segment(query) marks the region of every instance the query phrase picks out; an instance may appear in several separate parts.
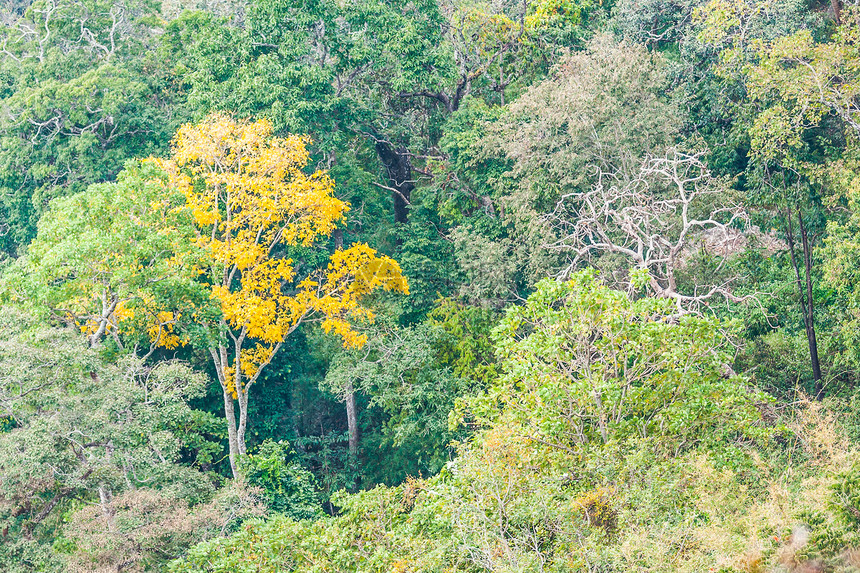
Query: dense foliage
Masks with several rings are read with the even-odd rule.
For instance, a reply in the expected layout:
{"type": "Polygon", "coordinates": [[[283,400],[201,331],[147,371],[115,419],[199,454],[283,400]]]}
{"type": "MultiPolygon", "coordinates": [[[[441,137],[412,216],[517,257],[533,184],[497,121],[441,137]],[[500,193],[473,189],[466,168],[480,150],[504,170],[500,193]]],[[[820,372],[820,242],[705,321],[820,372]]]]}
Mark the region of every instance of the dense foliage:
{"type": "Polygon", "coordinates": [[[468,0],[163,0],[8,0],[0,6],[0,531],[0,571],[89,571],[246,572],[853,571],[860,568],[860,61],[860,5],[854,0],[539,0],[483,2],[468,0]]]}

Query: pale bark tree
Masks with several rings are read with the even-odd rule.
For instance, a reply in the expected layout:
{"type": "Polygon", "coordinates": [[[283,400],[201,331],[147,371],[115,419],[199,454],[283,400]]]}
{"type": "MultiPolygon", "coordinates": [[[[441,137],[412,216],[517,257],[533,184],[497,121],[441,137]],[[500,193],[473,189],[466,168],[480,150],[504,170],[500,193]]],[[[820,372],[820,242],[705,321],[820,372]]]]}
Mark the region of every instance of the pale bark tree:
{"type": "Polygon", "coordinates": [[[361,297],[379,288],[408,292],[398,264],[360,243],[343,250],[341,238],[335,240],[338,246],[325,267],[302,270],[292,259],[280,254],[286,247],[309,247],[333,234],[350,207],[334,196],[334,182],[322,171],[309,176],[302,171],[309,159],[303,137],[274,138],[271,124],[263,120],[252,123],[237,122],[227,116],[214,114],[197,126],[183,126],[175,137],[173,159],[162,163],[170,175],[170,186],[182,190],[193,214],[196,243],[206,255],[198,268],[222,313],[216,318],[202,321],[210,333],[207,345],[223,395],[231,465],[234,477],[239,477],[238,459],[245,454],[250,392],[291,334],[304,322],[319,321],[326,331],[340,335],[346,347],[361,347],[366,339],[352,328],[352,322],[373,318],[373,312],[361,305],[361,297]]]}
{"type": "Polygon", "coordinates": [[[555,239],[546,246],[565,255],[568,264],[559,275],[568,276],[582,263],[610,253],[622,256],[634,270],[648,270],[647,285],[652,295],[675,300],[679,313],[693,312],[714,301],[744,302],[753,296],[735,296],[731,287],[738,277],[730,276],[712,284],[679,285],[678,273],[688,265],[694,247],[703,247],[718,259],[716,275],[722,271],[730,255],[745,245],[749,219],[742,202],[734,198],[724,181],[713,176],[703,161],[701,152],[688,153],[672,148],[663,157],[647,157],[632,180],[617,179],[613,174],[600,172],[595,185],[587,191],[563,195],[555,210],[546,217],[556,233],[555,239]]]}

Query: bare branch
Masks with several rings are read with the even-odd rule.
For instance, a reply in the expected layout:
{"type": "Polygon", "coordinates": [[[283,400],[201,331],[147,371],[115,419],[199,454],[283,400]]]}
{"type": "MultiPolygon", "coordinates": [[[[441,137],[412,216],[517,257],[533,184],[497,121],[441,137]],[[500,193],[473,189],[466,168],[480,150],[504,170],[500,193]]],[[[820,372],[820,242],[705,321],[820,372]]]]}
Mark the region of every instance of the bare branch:
{"type": "Polygon", "coordinates": [[[611,173],[599,172],[596,184],[589,191],[565,194],[547,219],[556,232],[556,239],[545,247],[568,255],[568,264],[561,275],[566,276],[582,262],[607,253],[614,253],[628,260],[632,267],[649,271],[648,287],[653,295],[676,300],[680,313],[694,312],[714,299],[735,302],[747,302],[755,295],[737,296],[730,289],[738,277],[731,277],[715,284],[695,285],[682,293],[677,282],[677,272],[687,267],[694,250],[701,248],[717,260],[716,272],[722,271],[728,258],[747,245],[750,219],[742,203],[734,198],[725,184],[712,175],[702,160],[703,152],[689,153],[671,148],[664,157],[647,157],[631,180],[626,181],[611,173]]]}

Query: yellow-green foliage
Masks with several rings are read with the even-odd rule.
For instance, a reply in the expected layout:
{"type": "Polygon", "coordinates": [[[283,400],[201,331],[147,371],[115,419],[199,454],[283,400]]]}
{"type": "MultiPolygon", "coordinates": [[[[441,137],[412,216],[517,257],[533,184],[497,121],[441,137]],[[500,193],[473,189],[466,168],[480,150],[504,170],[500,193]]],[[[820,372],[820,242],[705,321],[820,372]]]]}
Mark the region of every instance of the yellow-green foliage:
{"type": "Polygon", "coordinates": [[[192,549],[187,559],[174,564],[172,571],[358,571],[367,572],[508,571],[572,571],[579,570],[692,572],[711,571],[808,571],[816,563],[836,571],[849,571],[858,563],[856,551],[847,550],[857,545],[856,525],[843,520],[834,508],[834,477],[848,469],[856,452],[839,434],[835,419],[820,403],[803,402],[791,424],[786,444],[769,449],[727,447],[724,451],[692,451],[680,457],[653,454],[655,444],[646,440],[573,454],[531,442],[518,434],[515,427],[497,427],[462,448],[460,458],[438,477],[336,498],[343,512],[339,517],[299,523],[283,518],[251,522],[231,538],[213,540],[192,549]]]}
{"type": "MultiPolygon", "coordinates": [[[[471,440],[458,446],[458,456],[436,477],[334,498],[339,516],[298,523],[283,518],[249,523],[236,536],[207,542],[192,549],[186,560],[173,564],[173,571],[337,571],[386,572],[491,571],[498,572],[629,571],[656,572],[749,571],[850,570],[856,554],[845,550],[860,546],[852,510],[858,497],[854,446],[843,436],[834,413],[835,406],[799,398],[795,408],[776,424],[746,410],[757,398],[738,377],[726,379],[726,385],[713,384],[708,358],[689,361],[683,384],[701,384],[710,389],[709,400],[725,399],[725,408],[738,411],[698,425],[700,435],[613,430],[603,439],[579,440],[564,433],[538,432],[545,416],[563,416],[546,404],[562,383],[559,378],[542,376],[537,357],[564,356],[548,351],[553,341],[543,337],[536,355],[536,333],[589,326],[586,301],[611,300],[617,309],[639,308],[622,293],[610,292],[585,273],[566,286],[541,286],[525,307],[532,313],[527,337],[507,331],[525,320],[522,310],[510,311],[497,333],[513,338],[498,343],[507,348],[500,367],[523,378],[530,377],[529,363],[537,377],[513,389],[497,415],[483,418],[485,427],[471,440]],[[530,418],[513,402],[534,401],[530,418]],[[715,427],[728,419],[739,425],[737,432],[715,427]],[[759,427],[759,432],[743,431],[742,424],[759,427]]],[[[604,341],[627,346],[639,327],[659,341],[683,339],[684,322],[668,322],[661,329],[657,306],[650,315],[640,315],[638,323],[602,323],[604,341]]],[[[663,384],[653,373],[672,366],[656,353],[657,359],[643,351],[638,356],[644,373],[629,381],[632,388],[663,384]]],[[[685,409],[698,399],[698,392],[679,393],[675,407],[685,409]]],[[[578,364],[570,376],[583,376],[586,365],[578,364]]],[[[703,321],[694,326],[702,336],[708,331],[703,321]]],[[[719,347],[720,335],[711,333],[714,349],[719,347]]],[[[627,396],[653,396],[641,391],[627,396]]]]}

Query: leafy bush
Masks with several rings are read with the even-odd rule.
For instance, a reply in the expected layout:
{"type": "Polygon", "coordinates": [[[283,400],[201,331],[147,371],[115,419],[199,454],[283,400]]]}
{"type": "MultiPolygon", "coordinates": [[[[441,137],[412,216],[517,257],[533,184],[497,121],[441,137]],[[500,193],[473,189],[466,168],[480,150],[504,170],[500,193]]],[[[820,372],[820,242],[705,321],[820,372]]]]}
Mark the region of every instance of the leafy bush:
{"type": "Polygon", "coordinates": [[[264,501],[270,510],[297,520],[317,518],[321,516],[322,510],[315,486],[315,479],[312,473],[307,470],[293,457],[295,453],[288,443],[268,440],[259,445],[256,453],[242,457],[240,466],[249,484],[262,488],[264,501]]]}

